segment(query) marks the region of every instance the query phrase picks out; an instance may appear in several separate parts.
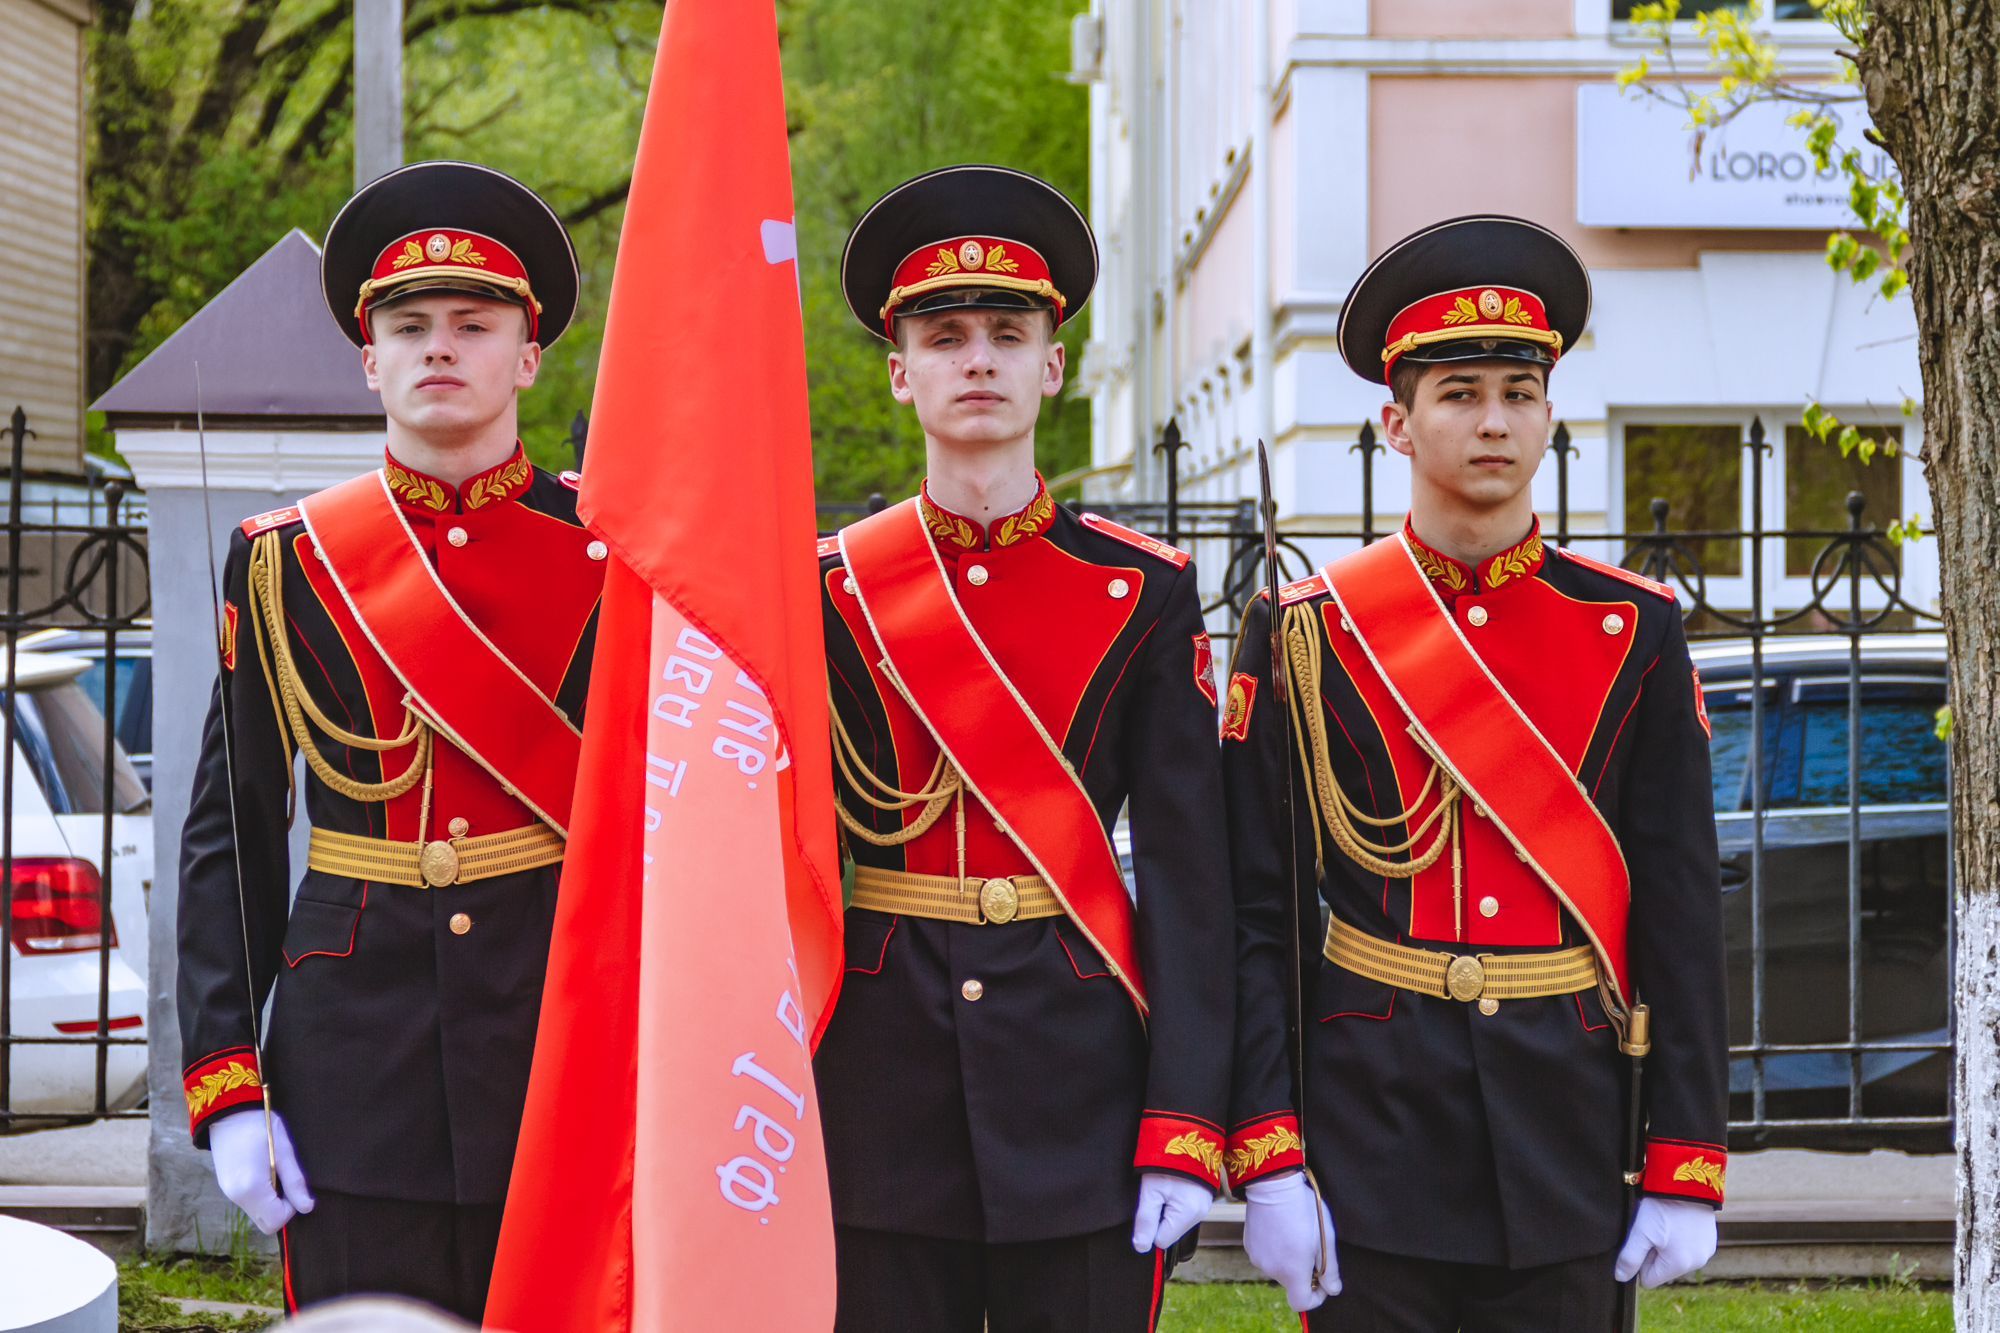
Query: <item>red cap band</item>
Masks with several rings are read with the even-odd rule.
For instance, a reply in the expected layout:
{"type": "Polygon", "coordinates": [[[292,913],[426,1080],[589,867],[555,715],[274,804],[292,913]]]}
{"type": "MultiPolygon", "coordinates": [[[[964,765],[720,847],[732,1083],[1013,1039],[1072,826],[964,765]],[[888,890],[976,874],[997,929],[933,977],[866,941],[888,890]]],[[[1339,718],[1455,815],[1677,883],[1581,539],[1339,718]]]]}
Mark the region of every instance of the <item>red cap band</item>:
{"type": "Polygon", "coordinates": [[[886,336],[894,341],[893,312],[905,301],[935,291],[974,287],[986,287],[1020,291],[1045,297],[1062,310],[1067,303],[1054,286],[1047,263],[1035,249],[1018,241],[982,236],[961,236],[922,247],[908,255],[897,267],[887,299],[880,312],[886,336]]]}
{"type": "Polygon", "coordinates": [[[530,342],[535,339],[541,305],[533,296],[526,268],[512,250],[487,235],[448,228],[417,231],[393,241],[379,255],[366,282],[361,287],[355,312],[365,340],[369,337],[366,309],[398,290],[412,286],[443,286],[459,280],[511,293],[527,310],[530,342]]]}
{"type": "Polygon", "coordinates": [[[1465,339],[1508,339],[1546,344],[1553,360],[1562,351],[1562,336],[1551,328],[1541,299],[1532,293],[1509,287],[1469,287],[1436,294],[1409,304],[1390,321],[1382,355],[1385,373],[1403,353],[1427,344],[1465,339]]]}

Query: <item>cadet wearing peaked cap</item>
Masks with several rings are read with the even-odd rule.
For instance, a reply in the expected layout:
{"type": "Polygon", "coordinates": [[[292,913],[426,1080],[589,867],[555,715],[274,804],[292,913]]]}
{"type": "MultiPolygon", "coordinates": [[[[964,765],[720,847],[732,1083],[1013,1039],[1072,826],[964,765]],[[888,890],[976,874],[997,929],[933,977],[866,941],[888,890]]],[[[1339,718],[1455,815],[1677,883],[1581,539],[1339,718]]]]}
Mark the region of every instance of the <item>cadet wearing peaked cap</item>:
{"type": "Polygon", "coordinates": [[[1231,1122],[1296,1112],[1287,1036],[1293,956],[1304,973],[1303,1140],[1338,1242],[1315,1289],[1320,1228],[1311,1191],[1280,1162],[1244,1172],[1247,1252],[1285,1286],[1313,1330],[1604,1329],[1613,1326],[1618,1277],[1657,1283],[1700,1266],[1712,1254],[1726,1161],[1727,1058],[1719,885],[1705,712],[1673,589],[1543,542],[1529,487],[1549,430],[1548,375],[1581,336],[1590,312],[1589,276],[1555,233],[1520,219],[1489,216],[1446,221],[1399,242],[1369,266],[1344,304],[1338,341],[1351,369],[1395,394],[1383,410],[1384,437],[1412,460],[1412,510],[1402,531],[1251,604],[1244,617],[1225,710],[1223,757],[1244,957],[1231,1122]],[[1626,1179],[1632,1061],[1648,1044],[1641,1171],[1626,1179]],[[1291,684],[1290,748],[1283,747],[1271,688],[1274,615],[1291,684]],[[1291,826],[1281,816],[1288,774],[1299,792],[1291,826]],[[1644,1190],[1635,1218],[1627,1209],[1628,1184],[1644,1190]]]}
{"type": "Polygon", "coordinates": [[[842,990],[815,1060],[836,1228],[841,1333],[921,1327],[928,1333],[1139,1333],[1153,1326],[1176,1242],[1191,1239],[1221,1180],[1234,960],[1209,645],[1189,556],[1150,537],[1056,504],[1033,467],[1033,430],[1040,399],[1060,390],[1064,351],[1051,333],[1084,306],[1096,274],[1096,248],[1085,218],[1057,190],[1017,170],[967,165],[929,173],[893,189],[857,222],[842,263],[846,298],[861,324],[892,343],[892,386],[916,407],[932,465],[919,495],[820,542],[839,825],[855,869],[842,990]],[[1129,808],[1136,905],[1109,836],[1122,808],[1129,808]]]}
{"type": "Polygon", "coordinates": [[[411,1295],[476,1321],[482,1313],[530,1070],[606,553],[577,520],[575,481],[533,468],[514,435],[515,387],[569,322],[576,298],[576,263],[559,220],[527,187],[485,167],[436,161],[403,167],[360,190],[331,225],[321,267],[327,306],[382,386],[389,438],[380,469],[245,522],[231,537],[224,581],[224,661],[205,731],[182,845],[178,983],[186,1100],[195,1144],[212,1150],[219,1183],[266,1232],[282,1229],[286,1302],[293,1308],[354,1291],[411,1295]],[[286,833],[299,804],[311,822],[307,867],[292,902],[286,833]],[[261,1103],[269,1082],[280,1189],[272,1189],[261,1103]],[[260,1061],[255,1017],[275,988],[260,1061]],[[292,791],[293,756],[308,761],[303,793],[292,791]],[[440,411],[457,417],[442,435],[424,424],[440,411]]]}

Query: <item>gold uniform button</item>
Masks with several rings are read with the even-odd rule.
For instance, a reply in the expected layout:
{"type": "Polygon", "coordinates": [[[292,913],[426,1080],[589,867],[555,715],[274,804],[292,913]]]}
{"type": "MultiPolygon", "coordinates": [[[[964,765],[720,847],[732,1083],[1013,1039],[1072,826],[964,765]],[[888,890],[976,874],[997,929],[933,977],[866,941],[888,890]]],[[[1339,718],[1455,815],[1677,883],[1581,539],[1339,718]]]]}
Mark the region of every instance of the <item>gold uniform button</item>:
{"type": "Polygon", "coordinates": [[[328,558],[322,548],[315,547],[313,552],[316,558],[323,563],[327,562],[328,558]]]}
{"type": "Polygon", "coordinates": [[[1478,905],[1478,909],[1483,916],[1490,918],[1496,915],[1501,908],[1497,898],[1489,895],[1481,899],[1478,905]]]}
{"type": "Polygon", "coordinates": [[[451,837],[458,838],[466,836],[469,831],[469,821],[463,817],[457,817],[450,820],[448,826],[448,832],[451,837]]]}
{"type": "Polygon", "coordinates": [[[852,578],[849,577],[843,580],[842,589],[846,594],[851,596],[857,594],[857,586],[852,578]]]}
{"type": "Polygon", "coordinates": [[[600,540],[593,540],[586,546],[586,553],[589,559],[599,562],[607,558],[608,548],[605,543],[600,540]]]}
{"type": "Polygon", "coordinates": [[[1346,616],[1342,616],[1340,620],[1340,627],[1342,631],[1351,635],[1354,633],[1351,622],[1346,616]]]}
{"type": "Polygon", "coordinates": [[[1624,626],[1624,618],[1620,615],[1614,613],[1606,616],[1601,624],[1605,633],[1615,635],[1621,632],[1624,626]]]}
{"type": "Polygon", "coordinates": [[[466,545],[469,539],[469,535],[464,528],[454,526],[446,533],[447,541],[454,547],[462,547],[466,545]]]}
{"type": "Polygon", "coordinates": [[[1483,1015],[1490,1016],[1498,1012],[1499,1002],[1491,997],[1482,997],[1478,1003],[1479,1010],[1483,1015]]]}
{"type": "Polygon", "coordinates": [[[1128,595],[1130,588],[1127,581],[1121,578],[1110,581],[1107,589],[1110,597],[1114,599],[1121,599],[1128,595]]]}
{"type": "Polygon", "coordinates": [[[966,1001],[978,1001],[983,995],[984,989],[982,983],[976,979],[969,979],[961,986],[961,994],[966,1001]]]}
{"type": "Polygon", "coordinates": [[[1489,614],[1483,606],[1473,606],[1467,613],[1467,621],[1474,627],[1482,626],[1488,622],[1489,614]]]}
{"type": "Polygon", "coordinates": [[[966,570],[966,581],[975,586],[982,586],[988,581],[989,573],[983,565],[973,564],[966,570]]]}
{"type": "Polygon", "coordinates": [[[468,932],[472,927],[472,921],[468,914],[461,912],[453,915],[449,920],[449,928],[455,934],[462,935],[468,932]]]}

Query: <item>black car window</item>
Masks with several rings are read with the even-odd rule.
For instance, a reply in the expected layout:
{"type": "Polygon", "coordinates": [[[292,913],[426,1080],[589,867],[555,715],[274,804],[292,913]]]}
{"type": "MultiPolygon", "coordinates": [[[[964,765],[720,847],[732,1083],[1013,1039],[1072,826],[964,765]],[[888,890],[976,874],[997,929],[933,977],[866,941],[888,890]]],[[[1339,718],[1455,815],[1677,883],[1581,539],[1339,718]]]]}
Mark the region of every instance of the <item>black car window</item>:
{"type": "MultiPolygon", "coordinates": [[[[95,705],[74,680],[55,685],[23,690],[15,696],[18,740],[54,814],[102,814],[104,723],[95,705]]],[[[114,748],[112,779],[114,811],[124,813],[144,805],[149,798],[146,788],[121,748],[114,748]]]]}
{"type": "MultiPolygon", "coordinates": [[[[1792,678],[1767,684],[1764,701],[1764,763],[1766,809],[1841,807],[1848,805],[1848,678],[1841,674],[1792,678]]],[[[1945,701],[1945,682],[1938,676],[1879,673],[1861,677],[1862,744],[1860,759],[1860,803],[1866,806],[1935,803],[1945,800],[1946,746],[1936,737],[1936,713],[1945,701]]],[[[1705,706],[1710,717],[1713,807],[1717,813],[1748,811],[1753,805],[1748,773],[1751,709],[1748,682],[1719,682],[1704,689],[1705,706]]]]}
{"type": "MultiPolygon", "coordinates": [[[[1945,683],[1935,676],[1862,676],[1861,691],[1860,803],[1870,805],[1940,802],[1945,799],[1946,746],[1936,735],[1936,713],[1945,701],[1945,683]]],[[[1848,803],[1849,762],[1848,749],[1849,681],[1844,676],[1795,679],[1786,711],[1797,714],[1797,776],[1795,793],[1788,803],[1800,807],[1843,806],[1848,803]]]]}

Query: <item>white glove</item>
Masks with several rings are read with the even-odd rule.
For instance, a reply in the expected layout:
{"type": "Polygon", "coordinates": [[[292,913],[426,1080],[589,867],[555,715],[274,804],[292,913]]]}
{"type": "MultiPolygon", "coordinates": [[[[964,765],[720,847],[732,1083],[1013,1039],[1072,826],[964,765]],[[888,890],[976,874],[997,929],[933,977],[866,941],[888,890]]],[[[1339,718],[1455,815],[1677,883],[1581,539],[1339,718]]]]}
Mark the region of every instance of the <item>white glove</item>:
{"type": "Polygon", "coordinates": [[[265,1234],[277,1234],[296,1213],[312,1211],[315,1206],[282,1118],[274,1113],[269,1117],[282,1196],[273,1190],[270,1177],[271,1151],[267,1150],[264,1113],[258,1107],[217,1120],[209,1129],[210,1151],[219,1188],[265,1234]]]}
{"type": "Polygon", "coordinates": [[[1214,1202],[1214,1193],[1206,1186],[1173,1173],[1143,1173],[1132,1238],[1134,1250],[1143,1254],[1155,1248],[1169,1249],[1206,1216],[1214,1202]]]}
{"type": "Polygon", "coordinates": [[[1246,1255],[1257,1269],[1283,1286],[1292,1311],[1302,1313],[1318,1307],[1329,1296],[1339,1294],[1342,1288],[1334,1247],[1334,1223],[1323,1201],[1318,1200],[1303,1171],[1292,1171],[1279,1176],[1253,1181],[1243,1188],[1246,1203],[1243,1242],[1246,1255]],[[1322,1235],[1327,1267],[1316,1285],[1312,1273],[1321,1255],[1322,1235]]]}
{"type": "Polygon", "coordinates": [[[1640,1201],[1627,1237],[1615,1263],[1614,1278],[1621,1283],[1631,1280],[1636,1272],[1643,1287],[1653,1288],[1702,1268],[1713,1256],[1717,1247],[1717,1211],[1705,1202],[1648,1196],[1640,1201]]]}

